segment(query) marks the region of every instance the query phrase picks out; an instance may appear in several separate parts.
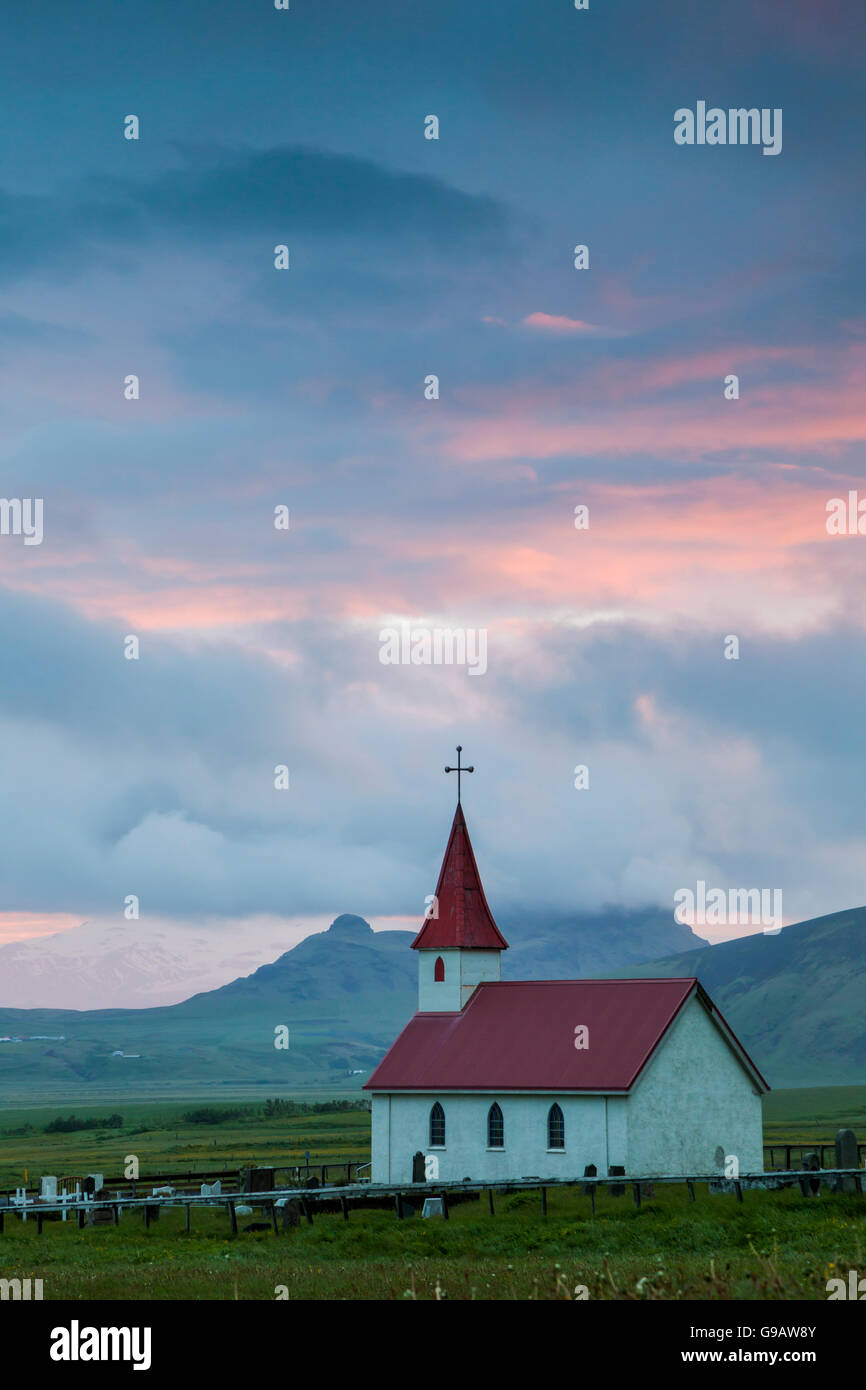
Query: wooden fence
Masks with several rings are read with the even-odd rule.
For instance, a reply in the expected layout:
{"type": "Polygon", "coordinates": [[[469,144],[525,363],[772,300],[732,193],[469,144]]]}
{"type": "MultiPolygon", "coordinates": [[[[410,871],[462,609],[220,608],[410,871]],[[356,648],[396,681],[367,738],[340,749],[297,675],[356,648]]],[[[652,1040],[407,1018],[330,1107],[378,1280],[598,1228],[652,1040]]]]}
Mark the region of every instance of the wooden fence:
{"type": "Polygon", "coordinates": [[[276,1188],[266,1192],[200,1195],[188,1192],[167,1196],[101,1199],[82,1197],[71,1202],[36,1201],[25,1208],[14,1204],[0,1207],[0,1235],[7,1215],[34,1216],[40,1236],[46,1218],[75,1211],[79,1230],[84,1228],[89,1214],[104,1213],[102,1218],[118,1226],[122,1212],[141,1212],[147,1228],[163,1208],[178,1206],[185,1208],[185,1230],[190,1231],[192,1210],[213,1205],[226,1209],[232,1233],[238,1234],[238,1207],[245,1206],[266,1211],[275,1235],[286,1225],[285,1214],[290,1204],[311,1225],[317,1208],[339,1210],[346,1221],[352,1209],[390,1206],[401,1220],[429,1197],[440,1199],[442,1217],[449,1220],[449,1202],[470,1200],[487,1191],[490,1216],[495,1215],[495,1195],[538,1190],[540,1197],[540,1215],[547,1216],[547,1194],[551,1190],[581,1187],[594,1216],[597,1189],[607,1189],[611,1195],[623,1195],[630,1187],[636,1208],[657,1184],[686,1186],[691,1202],[696,1200],[695,1185],[707,1184],[710,1191],[733,1194],[742,1203],[745,1190],[799,1186],[805,1198],[815,1193],[822,1184],[863,1194],[866,1174],[859,1169],[801,1170],[744,1174],[728,1180],[718,1174],[613,1176],[567,1179],[523,1179],[492,1183],[482,1181],[445,1183],[432,1180],[413,1184],[387,1185],[368,1183],[313,1188],[276,1188]]]}
{"type": "MultiPolygon", "coordinates": [[[[784,1170],[790,1170],[794,1161],[798,1159],[801,1164],[805,1154],[811,1152],[818,1153],[822,1170],[828,1154],[831,1160],[835,1157],[835,1141],[803,1141],[791,1142],[782,1140],[763,1145],[765,1171],[773,1171],[776,1161],[780,1162],[784,1159],[784,1170]]],[[[858,1166],[862,1166],[866,1157],[866,1144],[860,1142],[857,1146],[858,1166]]]]}

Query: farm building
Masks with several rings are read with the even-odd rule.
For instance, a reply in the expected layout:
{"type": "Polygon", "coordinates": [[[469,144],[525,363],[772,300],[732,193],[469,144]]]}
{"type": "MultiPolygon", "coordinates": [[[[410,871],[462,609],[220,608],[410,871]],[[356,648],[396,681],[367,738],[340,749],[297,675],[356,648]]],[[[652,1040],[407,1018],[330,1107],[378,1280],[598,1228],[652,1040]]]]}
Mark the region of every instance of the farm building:
{"type": "Polygon", "coordinates": [[[430,1170],[445,1180],[503,1180],[525,1177],[574,1178],[594,1164],[598,1176],[620,1171],[632,1176],[720,1172],[726,1159],[735,1158],[741,1173],[762,1171],[762,1095],[769,1087],[696,978],[502,981],[501,956],[508,947],[487,904],[459,800],[430,915],[411,946],[418,952],[419,1008],[363,1088],[372,1093],[372,1179],[383,1184],[413,1180],[415,1155],[436,1156],[430,1170]]]}

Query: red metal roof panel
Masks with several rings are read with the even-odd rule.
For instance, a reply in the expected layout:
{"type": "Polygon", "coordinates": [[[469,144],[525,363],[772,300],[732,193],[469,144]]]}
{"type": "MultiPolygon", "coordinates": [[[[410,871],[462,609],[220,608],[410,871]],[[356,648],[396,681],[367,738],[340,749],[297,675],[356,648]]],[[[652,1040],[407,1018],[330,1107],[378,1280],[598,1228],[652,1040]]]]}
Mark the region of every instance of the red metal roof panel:
{"type": "Polygon", "coordinates": [[[704,996],[696,979],[663,979],[491,982],[480,983],[461,1013],[416,1013],[363,1088],[374,1090],[476,1090],[628,1091],[689,996],[697,989],[704,996]],[[575,1033],[579,1025],[588,1028],[588,1048],[575,1048],[575,1033]]]}

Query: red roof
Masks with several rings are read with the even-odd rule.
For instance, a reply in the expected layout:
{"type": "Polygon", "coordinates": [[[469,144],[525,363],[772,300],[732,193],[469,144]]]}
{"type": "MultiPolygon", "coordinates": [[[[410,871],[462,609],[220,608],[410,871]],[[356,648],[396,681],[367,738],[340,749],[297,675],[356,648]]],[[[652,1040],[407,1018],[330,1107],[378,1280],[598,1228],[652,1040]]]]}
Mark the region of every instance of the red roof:
{"type": "Polygon", "coordinates": [[[413,949],[444,949],[458,947],[466,949],[508,949],[507,943],[497,928],[485,897],[461,806],[458,802],[436,890],[438,917],[428,918],[412,945],[413,949]]]}
{"type": "Polygon", "coordinates": [[[686,1001],[696,992],[759,1086],[769,1088],[696,979],[656,979],[501,982],[480,983],[461,1012],[415,1014],[363,1088],[372,1090],[629,1091],[686,1001]],[[575,1029],[582,1024],[589,1029],[588,1049],[575,1049],[575,1029]]]}

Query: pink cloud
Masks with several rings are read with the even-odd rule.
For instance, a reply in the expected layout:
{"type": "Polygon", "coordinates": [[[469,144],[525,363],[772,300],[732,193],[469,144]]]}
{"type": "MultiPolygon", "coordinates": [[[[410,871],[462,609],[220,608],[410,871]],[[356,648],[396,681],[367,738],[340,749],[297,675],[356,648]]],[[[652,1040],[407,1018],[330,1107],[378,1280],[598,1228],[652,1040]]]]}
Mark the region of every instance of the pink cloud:
{"type": "Polygon", "coordinates": [[[542,330],[559,334],[584,333],[598,332],[596,326],[583,321],[563,316],[551,315],[541,312],[534,312],[523,319],[523,323],[530,328],[542,330]]]}
{"type": "Polygon", "coordinates": [[[56,934],[81,925],[82,917],[67,913],[46,914],[31,912],[1,912],[0,917],[0,944],[7,944],[17,941],[56,934]]]}

